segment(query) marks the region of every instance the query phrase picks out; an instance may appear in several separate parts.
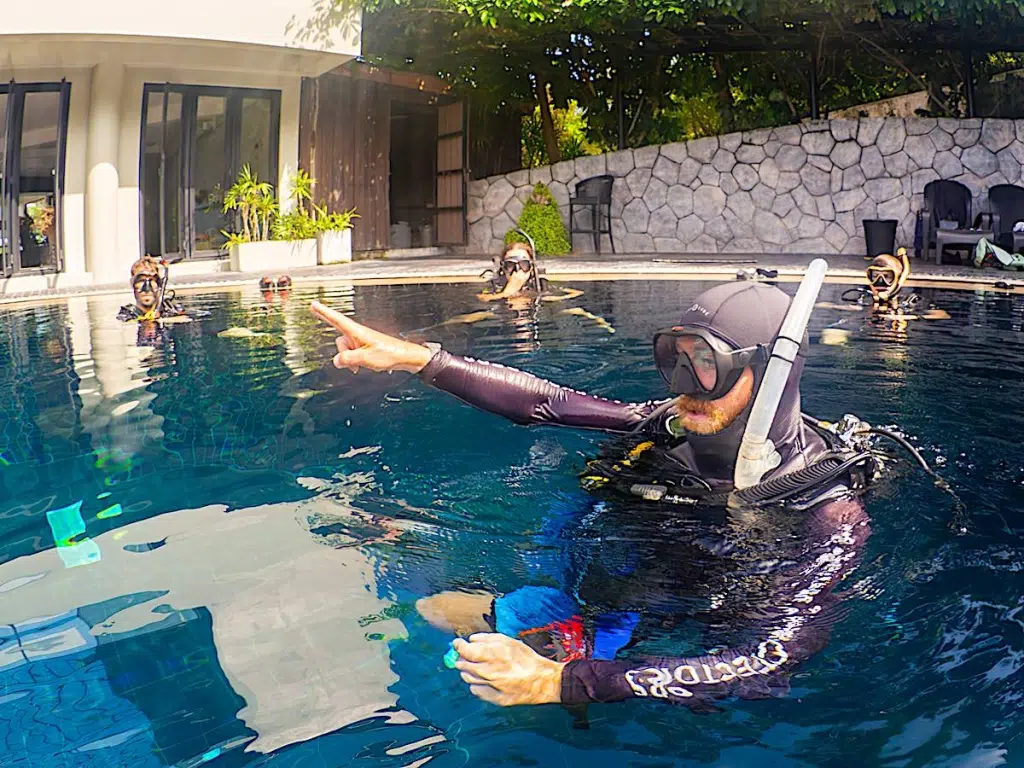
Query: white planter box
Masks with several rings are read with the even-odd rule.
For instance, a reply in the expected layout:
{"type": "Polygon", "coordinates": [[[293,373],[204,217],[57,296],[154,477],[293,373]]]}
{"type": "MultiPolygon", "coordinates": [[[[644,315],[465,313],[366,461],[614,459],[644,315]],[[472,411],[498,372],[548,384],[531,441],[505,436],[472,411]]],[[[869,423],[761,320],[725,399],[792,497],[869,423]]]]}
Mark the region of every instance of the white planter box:
{"type": "Polygon", "coordinates": [[[291,268],[317,266],[317,240],[313,239],[292,241],[263,241],[238,244],[230,248],[230,267],[232,271],[245,272],[281,272],[291,268]]]}
{"type": "Polygon", "coordinates": [[[319,232],[317,236],[317,260],[320,265],[347,262],[352,262],[352,229],[347,230],[319,232]]]}

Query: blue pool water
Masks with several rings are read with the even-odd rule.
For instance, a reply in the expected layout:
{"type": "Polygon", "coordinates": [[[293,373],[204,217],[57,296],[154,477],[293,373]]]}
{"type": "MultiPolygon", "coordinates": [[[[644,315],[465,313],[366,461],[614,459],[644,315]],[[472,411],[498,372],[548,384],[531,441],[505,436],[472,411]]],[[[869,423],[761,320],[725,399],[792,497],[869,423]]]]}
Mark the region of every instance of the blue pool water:
{"type": "MultiPolygon", "coordinates": [[[[99,297],[0,313],[0,766],[456,766],[469,765],[980,766],[1024,765],[1023,457],[1024,305],[1018,297],[937,291],[926,294],[952,317],[898,328],[864,323],[861,315],[825,306],[812,319],[812,337],[835,322],[850,332],[845,344],[813,344],[803,386],[805,409],[826,419],[853,412],[878,425],[899,424],[955,487],[970,511],[968,534],[950,531],[951,502],[922,475],[901,464],[866,498],[874,532],[827,648],[797,670],[786,698],[722,702],[714,714],[643,701],[589,708],[590,730],[573,730],[571,717],[559,707],[500,709],[479,702],[441,661],[450,638],[427,625],[411,608],[417,598],[445,589],[508,590],[555,579],[538,533],[579,496],[576,474],[603,439],[594,433],[518,428],[426,388],[407,375],[349,374],[328,366],[334,339],[305,310],[313,298],[344,308],[375,328],[443,342],[448,349],[521,367],[578,389],[623,399],[646,399],[664,392],[649,357],[650,333],[671,322],[705,284],[667,281],[580,283],[584,295],[568,303],[515,308],[417,331],[485,308],[473,298],[477,285],[323,287],[293,291],[286,303],[266,304],[254,290],[184,296],[210,316],[149,339],[114,319],[118,302],[99,297]],[[260,336],[218,335],[229,328],[248,328],[260,336]]],[[[838,304],[841,286],[826,286],[821,300],[838,304]]]]}

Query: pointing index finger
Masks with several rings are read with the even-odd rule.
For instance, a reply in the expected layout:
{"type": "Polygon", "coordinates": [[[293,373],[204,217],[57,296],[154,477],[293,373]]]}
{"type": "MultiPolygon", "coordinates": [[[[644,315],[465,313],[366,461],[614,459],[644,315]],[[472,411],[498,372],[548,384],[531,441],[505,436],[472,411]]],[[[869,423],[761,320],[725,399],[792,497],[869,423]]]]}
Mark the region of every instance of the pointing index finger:
{"type": "Polygon", "coordinates": [[[339,331],[343,333],[351,333],[359,327],[357,323],[345,315],[317,301],[315,301],[310,304],[311,312],[317,317],[326,322],[339,331]]]}

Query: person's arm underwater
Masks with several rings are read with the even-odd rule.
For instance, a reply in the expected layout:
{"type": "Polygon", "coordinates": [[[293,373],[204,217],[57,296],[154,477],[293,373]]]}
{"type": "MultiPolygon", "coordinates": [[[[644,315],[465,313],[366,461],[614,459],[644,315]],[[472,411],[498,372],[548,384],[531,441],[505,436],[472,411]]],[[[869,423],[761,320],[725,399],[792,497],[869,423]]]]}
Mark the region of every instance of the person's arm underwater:
{"type": "Polygon", "coordinates": [[[759,614],[760,634],[748,645],[699,656],[618,660],[577,660],[564,665],[541,657],[520,641],[494,633],[473,635],[469,640],[457,639],[453,645],[461,657],[456,666],[477,697],[504,706],[523,704],[613,702],[637,697],[692,705],[732,695],[749,698],[763,697],[782,684],[792,668],[824,647],[840,611],[841,598],[832,591],[857,567],[871,529],[864,508],[853,499],[825,503],[814,512],[810,525],[813,544],[799,562],[779,573],[777,599],[759,614]]]}
{"type": "Polygon", "coordinates": [[[609,400],[570,389],[513,368],[454,355],[442,350],[402,340],[366,327],[315,301],[311,311],[342,334],[337,340],[338,353],[333,360],[335,367],[358,371],[359,367],[377,371],[402,370],[417,374],[424,382],[447,392],[472,405],[520,424],[547,424],[612,431],[627,431],[640,422],[657,407],[659,403],[632,404],[609,400]]]}

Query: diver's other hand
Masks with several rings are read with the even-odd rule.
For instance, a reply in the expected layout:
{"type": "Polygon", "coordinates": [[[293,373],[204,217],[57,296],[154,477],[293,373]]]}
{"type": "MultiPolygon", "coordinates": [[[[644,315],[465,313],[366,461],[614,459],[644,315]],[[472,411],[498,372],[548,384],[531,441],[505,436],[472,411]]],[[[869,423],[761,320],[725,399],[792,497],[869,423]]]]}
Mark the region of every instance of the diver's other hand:
{"type": "Polygon", "coordinates": [[[427,347],[376,331],[314,300],[311,305],[311,313],[329,324],[341,334],[336,340],[338,354],[334,356],[333,361],[336,368],[348,368],[354,373],[363,368],[375,371],[385,371],[400,370],[418,374],[431,359],[432,353],[427,347]]]}
{"type": "Polygon", "coordinates": [[[563,664],[542,657],[521,641],[494,632],[470,635],[469,641],[458,637],[452,644],[460,657],[455,666],[461,673],[462,679],[470,685],[471,692],[480,699],[501,706],[534,705],[560,702],[563,664]]]}

